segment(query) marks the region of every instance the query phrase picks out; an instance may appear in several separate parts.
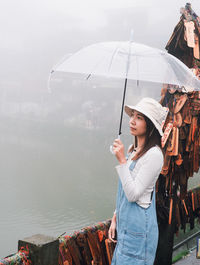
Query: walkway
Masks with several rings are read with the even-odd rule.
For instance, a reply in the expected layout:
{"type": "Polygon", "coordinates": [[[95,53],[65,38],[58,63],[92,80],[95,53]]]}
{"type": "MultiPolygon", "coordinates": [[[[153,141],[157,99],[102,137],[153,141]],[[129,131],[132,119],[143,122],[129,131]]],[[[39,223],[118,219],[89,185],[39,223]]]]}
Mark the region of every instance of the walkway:
{"type": "Polygon", "coordinates": [[[196,259],[196,249],[193,251],[184,258],[173,264],[178,265],[200,265],[200,259],[196,259]]]}

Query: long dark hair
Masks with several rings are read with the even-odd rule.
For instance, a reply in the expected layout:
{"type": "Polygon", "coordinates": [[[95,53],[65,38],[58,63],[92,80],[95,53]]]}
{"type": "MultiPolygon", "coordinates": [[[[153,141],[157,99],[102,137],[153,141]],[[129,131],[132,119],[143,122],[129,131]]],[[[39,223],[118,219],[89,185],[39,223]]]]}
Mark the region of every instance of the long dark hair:
{"type": "MultiPolygon", "coordinates": [[[[155,126],[149,118],[144,115],[142,116],[144,117],[146,124],[146,130],[145,143],[143,147],[132,159],[133,160],[139,159],[142,155],[143,155],[151,148],[157,145],[158,146],[159,146],[163,153],[163,151],[161,145],[161,136],[159,132],[158,131],[155,126]]],[[[135,147],[133,144],[129,150],[129,152],[132,152],[137,145],[137,136],[135,136],[135,147]]]]}

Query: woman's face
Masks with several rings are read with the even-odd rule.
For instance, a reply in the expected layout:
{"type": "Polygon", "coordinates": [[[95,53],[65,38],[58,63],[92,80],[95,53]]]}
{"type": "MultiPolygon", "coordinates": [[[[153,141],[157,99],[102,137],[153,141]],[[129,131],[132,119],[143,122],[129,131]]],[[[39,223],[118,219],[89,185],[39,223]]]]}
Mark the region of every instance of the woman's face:
{"type": "Polygon", "coordinates": [[[129,123],[130,127],[130,133],[135,136],[145,136],[147,127],[145,119],[143,114],[135,110],[132,111],[132,117],[131,115],[129,123]]]}

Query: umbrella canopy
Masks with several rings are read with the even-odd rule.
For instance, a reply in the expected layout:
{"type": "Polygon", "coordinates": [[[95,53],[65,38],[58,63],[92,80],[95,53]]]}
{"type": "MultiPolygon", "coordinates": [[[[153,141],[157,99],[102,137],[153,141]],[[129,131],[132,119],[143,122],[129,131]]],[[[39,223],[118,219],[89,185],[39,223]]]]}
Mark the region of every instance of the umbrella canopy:
{"type": "Polygon", "coordinates": [[[83,48],[55,67],[54,67],[52,72],[56,71],[76,73],[86,74],[88,78],[92,75],[105,76],[107,77],[122,78],[168,84],[176,85],[180,87],[190,87],[196,89],[200,89],[200,82],[188,67],[174,56],[162,50],[137,43],[136,42],[125,42],[104,42],[91,45],[83,48]]]}

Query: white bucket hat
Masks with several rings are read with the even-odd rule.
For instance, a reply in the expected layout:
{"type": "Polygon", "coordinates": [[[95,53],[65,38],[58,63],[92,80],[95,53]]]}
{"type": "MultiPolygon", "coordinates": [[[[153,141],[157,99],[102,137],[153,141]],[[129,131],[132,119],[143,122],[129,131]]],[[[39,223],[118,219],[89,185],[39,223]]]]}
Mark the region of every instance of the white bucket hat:
{"type": "Polygon", "coordinates": [[[145,97],[147,98],[144,98],[140,101],[134,106],[126,105],[125,107],[125,111],[131,118],[132,114],[132,111],[135,110],[143,114],[150,119],[155,126],[161,136],[163,136],[163,132],[162,129],[163,125],[168,113],[168,108],[164,107],[158,102],[152,98],[145,97]]]}

